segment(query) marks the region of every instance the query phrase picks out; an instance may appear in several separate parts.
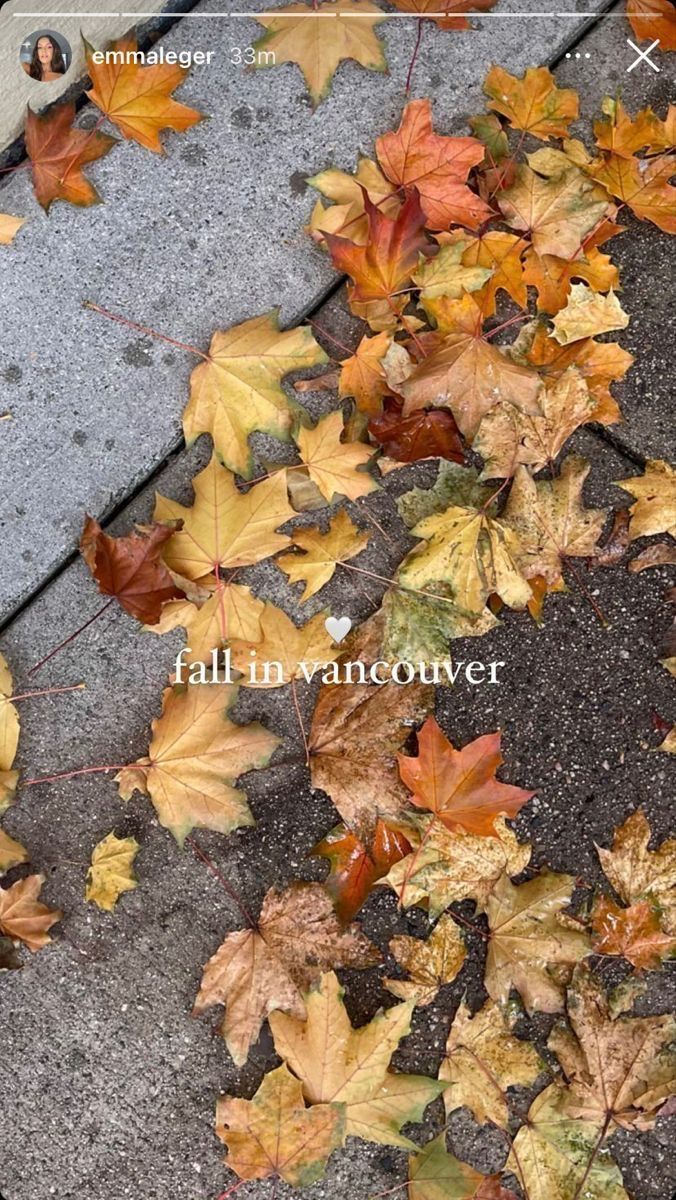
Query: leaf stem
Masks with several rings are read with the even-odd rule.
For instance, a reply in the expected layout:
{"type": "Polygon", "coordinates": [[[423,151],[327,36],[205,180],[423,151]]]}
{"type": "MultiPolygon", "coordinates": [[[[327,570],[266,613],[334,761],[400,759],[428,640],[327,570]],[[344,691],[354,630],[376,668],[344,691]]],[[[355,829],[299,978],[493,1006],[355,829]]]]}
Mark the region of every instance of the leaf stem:
{"type": "Polygon", "coordinates": [[[413,52],[408,71],[405,86],[405,95],[409,96],[411,88],[412,75],[419,51],[421,43],[423,28],[423,20],[419,19],[417,23],[417,34],[413,52]]]}
{"type": "Polygon", "coordinates": [[[184,839],[191,847],[196,855],[208,868],[219,882],[224,890],[237,906],[247,924],[253,929],[257,929],[257,924],[233,887],[225,878],[206,853],[199,845],[194,838],[189,835],[184,839]]]}
{"type": "Polygon", "coordinates": [[[70,770],[43,777],[38,777],[29,779],[22,782],[20,786],[27,787],[40,784],[49,783],[82,775],[87,774],[124,770],[129,764],[119,764],[92,766],[70,770]]]}
{"type": "Polygon", "coordinates": [[[331,342],[351,357],[354,355],[355,351],[336,338],[324,328],[314,319],[307,318],[307,323],[321,335],[331,342]]]}
{"type": "Polygon", "coordinates": [[[296,683],[296,679],[292,677],[291,681],[291,690],[298,723],[302,737],[305,754],[305,764],[308,768],[310,764],[310,752],[306,732],[304,726],[297,693],[296,683]]]}
{"type": "Polygon", "coordinates": [[[28,671],[28,678],[34,674],[61,650],[64,648],[76,638],[105,612],[112,604],[115,598],[113,596],[107,603],[82,625],[55,647],[42,659],[28,671]]]}
{"type": "Polygon", "coordinates": [[[91,301],[87,300],[82,303],[84,308],[97,313],[112,321],[122,324],[130,328],[192,354],[208,362],[210,357],[202,351],[192,345],[172,338],[151,328],[133,321],[124,316],[114,313],[91,301]]]}
{"type": "Polygon", "coordinates": [[[47,695],[86,689],[86,683],[82,682],[74,685],[47,688],[39,690],[27,692],[7,697],[7,701],[11,703],[47,695]]]}

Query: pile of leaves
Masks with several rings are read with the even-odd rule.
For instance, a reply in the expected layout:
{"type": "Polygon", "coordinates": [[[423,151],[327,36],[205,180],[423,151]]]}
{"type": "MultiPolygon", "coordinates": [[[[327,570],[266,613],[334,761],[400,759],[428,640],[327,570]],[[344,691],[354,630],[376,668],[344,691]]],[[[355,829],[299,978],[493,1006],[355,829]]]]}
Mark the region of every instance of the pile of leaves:
{"type": "MultiPolygon", "coordinates": [[[[214,457],[195,478],[192,506],[158,495],[153,523],[116,540],[88,517],[80,548],[101,592],[158,635],[181,626],[196,665],[228,651],[240,682],[169,684],[145,756],[117,775],[121,797],[143,792],[180,845],[195,827],[226,833],[254,822],[238,778],[269,763],[280,739],[257,722],[241,724],[231,716],[241,686],[290,688],[312,784],[329,795],[341,819],[315,850],[331,863],[327,881],[269,890],[257,919],[229,934],[206,966],[195,1011],[224,1004],[223,1036],[235,1063],[244,1063],[266,1017],[283,1065],[266,1075],[253,1100],[226,1098],[218,1106],[217,1128],[239,1179],[278,1177],[297,1187],[314,1182],[348,1134],[411,1150],[408,1187],[411,1200],[512,1200],[518,1187],[527,1200],[627,1200],[607,1143],[615,1129],[649,1129],[674,1088],[673,1019],[628,1016],[641,979],[608,994],[594,969],[604,957],[620,957],[635,971],[655,970],[676,948],[676,840],[650,851],[650,827],[642,812],[633,813],[599,854],[608,887],[582,899],[571,875],[529,869],[530,850],[509,825],[533,794],[500,780],[500,735],[489,731],[460,749],[452,746],[432,715],[436,693],[428,683],[338,683],[333,673],[344,660],[448,662],[453,638],[487,635],[506,606],[542,618],[546,593],[562,590],[570,558],[595,559],[606,513],[586,508],[581,495],[589,464],[560,454],[573,431],[589,422],[611,423],[620,415],[610,389],[632,361],[618,344],[595,339],[625,327],[617,268],[599,247],[617,233],[621,208],[674,233],[674,114],[629,116],[619,102],[606,100],[591,153],[568,133],[579,102],[541,67],[517,79],[495,66],[485,82],[490,111],[473,119],[471,138],[435,134],[428,101],[408,104],[399,130],[377,139],[377,160],[362,159],[354,176],[328,169],[312,180],[323,196],[310,218],[309,232],[349,278],[348,303],[371,331],[319,386],[337,386],[339,406],[315,422],[281,387],[285,374],[326,365],[327,357],[307,327],[281,331],[272,313],[217,333],[193,372],[184,425],[187,442],[208,433],[214,457]],[[273,558],[305,600],[319,593],[338,569],[352,572],[370,537],[345,509],[367,513],[368,498],[410,462],[439,458],[437,481],[400,497],[399,514],[417,542],[386,585],[379,608],[339,647],[328,633],[326,608],[300,626],[238,576],[243,569],[273,558]],[[426,908],[434,927],[428,938],[396,937],[389,946],[399,973],[386,983],[399,1002],[356,1031],[350,1025],[335,970],[372,967],[381,955],[353,920],[375,885],[392,889],[401,905],[426,908]],[[475,905],[470,927],[485,945],[486,1004],[473,1015],[463,1005],[454,1018],[438,1080],[392,1070],[391,1059],[414,1014],[458,975],[469,953],[463,934],[467,901],[475,905]],[[449,1113],[462,1106],[503,1133],[505,1171],[485,1178],[447,1152],[443,1130],[421,1150],[401,1131],[441,1094],[449,1113]],[[294,446],[297,461],[257,474],[249,437],[260,430],[294,446]],[[555,1017],[545,1052],[515,1033],[515,995],[522,1011],[555,1017]],[[296,692],[300,661],[315,663],[320,681],[307,734],[296,692]],[[260,682],[245,675],[251,654],[281,663],[282,674],[260,682]],[[512,1104],[516,1087],[534,1089],[525,1120],[512,1104]],[[317,509],[317,525],[295,524],[297,515],[317,509]],[[504,342],[505,331],[526,321],[516,340],[504,342]]],[[[676,533],[676,483],[670,466],[654,461],[642,476],[621,482],[634,498],[627,520],[627,540],[676,533]]],[[[58,916],[38,904],[39,876],[0,891],[0,933],[35,948],[58,916]]],[[[87,894],[107,909],[131,885],[134,848],[111,836],[95,849],[87,894]]],[[[4,675],[0,777],[10,788],[17,733],[8,674],[4,675]]],[[[653,561],[667,562],[672,543],[661,543],[653,561]]]]}

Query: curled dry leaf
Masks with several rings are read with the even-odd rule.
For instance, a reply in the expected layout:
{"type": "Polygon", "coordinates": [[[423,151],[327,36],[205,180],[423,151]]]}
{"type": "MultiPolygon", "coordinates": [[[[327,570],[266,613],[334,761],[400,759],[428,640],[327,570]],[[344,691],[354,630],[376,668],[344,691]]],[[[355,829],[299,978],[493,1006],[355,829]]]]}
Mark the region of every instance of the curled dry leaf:
{"type": "Polygon", "coordinates": [[[449,1084],[443,1096],[447,1114],[460,1107],[468,1107],[479,1124],[490,1122],[506,1130],[510,1115],[507,1100],[507,1089],[514,1086],[531,1087],[545,1066],[534,1046],[516,1037],[509,1029],[502,1008],[490,1000],[473,1016],[464,1001],[457,1011],[449,1035],[438,1077],[449,1084]]]}
{"type": "Polygon", "coordinates": [[[535,793],[500,782],[494,774],[504,761],[500,749],[501,736],[499,732],[480,737],[459,750],[455,750],[433,717],[429,716],[418,734],[418,757],[397,755],[401,779],[410,791],[412,803],[433,812],[438,820],[451,831],[460,830],[483,836],[495,836],[495,821],[498,816],[514,817],[535,793]]]}
{"type": "Polygon", "coordinates": [[[511,126],[542,140],[547,140],[551,137],[568,137],[568,125],[579,116],[579,103],[577,91],[557,88],[552,74],[547,67],[528,68],[521,79],[510,74],[501,68],[494,66],[487,75],[483,85],[484,91],[489,98],[489,107],[507,118],[511,126]]]}
{"type": "Polygon", "coordinates": [[[492,1000],[502,1004],[507,1002],[512,987],[519,992],[527,1011],[560,1012],[564,1007],[566,977],[570,978],[575,965],[592,951],[587,933],[570,926],[561,920],[562,911],[570,902],[576,880],[572,876],[545,871],[539,876],[517,886],[505,875],[500,878],[486,904],[490,933],[485,980],[485,986],[492,1000]]]}
{"type": "MultiPolygon", "coordinates": [[[[614,566],[624,558],[630,542],[629,526],[630,522],[629,512],[627,508],[616,510],[613,516],[613,523],[609,533],[596,555],[594,561],[594,566],[614,566]]],[[[632,563],[627,569],[632,570],[632,563]]]]}
{"type": "Polygon", "coordinates": [[[383,45],[375,32],[375,26],[385,19],[382,11],[368,0],[337,0],[330,5],[318,3],[314,9],[305,3],[292,3],[267,14],[259,13],[255,19],[268,30],[254,45],[256,68],[264,68],[289,62],[295,63],[300,67],[315,107],[329,94],[335,72],[342,60],[351,59],[370,70],[384,72],[387,68],[383,45]],[[326,20],[327,12],[338,20],[326,20]]]}
{"type": "Polygon", "coordinates": [[[322,1104],[309,1109],[304,1106],[301,1085],[283,1065],[265,1075],[252,1101],[228,1096],[219,1099],[216,1116],[216,1134],[229,1147],[225,1163],[243,1180],[279,1177],[294,1188],[308,1186],[322,1178],[329,1155],[343,1143],[345,1135],[345,1115],[340,1105],[322,1104]]]}
{"type": "Polygon", "coordinates": [[[73,124],[76,115],[75,104],[64,103],[51,108],[44,114],[35,114],[29,106],[26,117],[25,136],[26,153],[30,161],[35,196],[46,212],[55,200],[64,200],[79,206],[89,206],[101,201],[97,191],[83,173],[83,166],[104,156],[115,143],[115,139],[97,130],[77,129],[73,124]]]}
{"type": "Polygon", "coordinates": [[[617,1128],[646,1130],[652,1128],[661,1105],[673,1093],[676,1086],[676,1021],[669,1015],[637,1018],[625,1016],[610,1017],[607,997],[600,983],[587,968],[581,967],[575,973],[567,998],[567,1012],[570,1026],[556,1025],[547,1044],[557,1055],[570,1085],[564,1103],[568,1115],[596,1123],[608,1137],[617,1128]]]}
{"type": "Polygon", "coordinates": [[[591,919],[595,953],[622,956],[637,969],[659,969],[664,958],[673,956],[676,951],[676,935],[667,933],[661,927],[659,910],[647,900],[642,900],[624,909],[606,897],[600,896],[595,903],[591,919]]]}
{"type": "Polygon", "coordinates": [[[11,702],[13,687],[12,675],[6,659],[0,653],[0,815],[10,806],[13,801],[18,779],[18,771],[14,770],[13,766],[18,746],[20,724],[18,710],[11,702]]]}
{"type": "Polygon", "coordinates": [[[195,368],[191,376],[189,401],[183,416],[183,430],[189,445],[203,432],[211,434],[217,454],[226,466],[246,478],[252,475],[253,459],[248,439],[255,430],[265,432],[289,442],[295,418],[304,411],[282,390],[281,380],[290,372],[328,362],[327,356],[315,340],[309,327],[300,327],[280,332],[278,311],[274,310],[226,330],[214,332],[206,360],[195,368]]]}
{"type": "Polygon", "coordinates": [[[285,573],[291,583],[306,582],[300,601],[304,602],[319,591],[333,576],[338,565],[359,555],[366,547],[369,541],[369,535],[359,530],[345,510],[341,508],[331,519],[325,533],[317,526],[310,526],[293,530],[292,545],[303,553],[288,553],[277,558],[277,564],[285,573]]]}
{"type": "Polygon", "coordinates": [[[450,915],[442,915],[427,940],[401,935],[390,940],[390,951],[399,966],[409,974],[410,978],[405,980],[389,978],[383,981],[388,990],[403,1001],[411,1000],[417,1006],[426,1006],[435,999],[441,987],[453,981],[461,970],[466,957],[466,946],[457,924],[450,915]]]}
{"type": "Polygon", "coordinates": [[[378,160],[385,174],[397,187],[417,189],[425,216],[425,224],[432,229],[447,229],[450,224],[458,223],[474,230],[492,215],[490,209],[466,184],[469,171],[483,160],[484,148],[475,138],[441,136],[433,132],[430,100],[422,99],[409,102],[404,111],[399,129],[379,137],[376,142],[378,160]]]}
{"type": "Polygon", "coordinates": [[[150,797],[161,824],[171,831],[180,846],[192,828],[206,828],[227,834],[237,827],[254,823],[244,792],[232,786],[243,773],[267,765],[280,740],[257,722],[246,725],[235,724],[227,717],[237,698],[238,688],[230,684],[201,683],[170,687],[164,690],[161,716],[153,721],[149,755],[126,767],[116,776],[121,797],[128,799],[135,789],[150,797]]]}
{"type": "Polygon", "coordinates": [[[415,682],[405,687],[389,682],[381,686],[366,684],[323,685],[317,698],[309,740],[311,778],[313,787],[320,788],[329,795],[348,828],[367,846],[371,846],[378,817],[395,817],[406,808],[407,793],[397,771],[396,752],[402,748],[413,727],[427,715],[434,703],[434,687],[415,682]]]}
{"type": "Polygon", "coordinates": [[[170,94],[187,78],[188,70],[176,64],[140,65],[134,55],[138,48],[135,37],[129,36],[112,43],[108,50],[116,56],[107,55],[104,62],[97,62],[93,55],[93,47],[84,41],[88,73],[94,86],[86,93],[90,100],[118,127],[125,138],[132,139],[153,152],[163,153],[159,133],[164,129],[183,132],[205,118],[198,111],[176,101],[170,94]]]}
{"type": "Polygon", "coordinates": [[[665,840],[657,850],[649,850],[651,834],[650,825],[644,813],[640,810],[631,814],[615,832],[612,850],[596,846],[600,862],[605,875],[617,894],[625,904],[632,905],[644,898],[651,898],[662,910],[664,927],[671,933],[676,933],[676,838],[665,840]]]}
{"type": "Polygon", "coordinates": [[[626,328],[629,323],[629,317],[622,309],[612,289],[608,295],[597,294],[585,282],[571,285],[568,301],[565,308],[557,313],[553,321],[554,337],[560,344],[564,345],[610,331],[626,328]]]}
{"type": "Polygon", "coordinates": [[[87,515],[80,541],[81,553],[102,594],[115,597],[128,614],[146,624],[152,625],[160,621],[163,603],[183,595],[161,558],[164,548],[176,530],[171,525],[155,524],[123,537],[112,537],[104,533],[100,525],[94,518],[87,515]]]}
{"type": "Polygon", "coordinates": [[[670,565],[676,565],[676,546],[668,543],[657,543],[644,548],[628,565],[628,570],[632,573],[637,573],[645,569],[657,566],[670,565]]]}
{"type": "Polygon", "coordinates": [[[371,892],[373,887],[395,864],[410,853],[411,845],[404,833],[383,821],[377,820],[371,845],[369,849],[344,825],[338,825],[314,847],[312,854],[328,859],[330,863],[330,872],[323,885],[333,900],[335,909],[341,921],[348,922],[355,916],[371,892]]]}
{"type": "Polygon", "coordinates": [[[317,486],[324,497],[331,503],[335,495],[343,495],[352,500],[376,490],[379,485],[363,468],[373,456],[373,450],[362,443],[340,441],[344,430],[342,412],[336,411],[324,416],[313,429],[302,428],[297,435],[297,444],[302,461],[306,464],[310,478],[317,486]]]}
{"type": "Polygon", "coordinates": [[[272,603],[266,602],[260,620],[261,640],[256,642],[230,640],[231,666],[242,674],[241,686],[266,688],[282,686],[300,678],[305,679],[319,669],[335,661],[336,653],[333,641],[324,624],[329,610],[323,610],[300,627],[296,626],[284,612],[272,603]],[[300,666],[306,664],[307,676],[300,666]],[[253,677],[249,672],[255,666],[253,677]]]}
{"type": "Polygon", "coordinates": [[[402,906],[427,905],[431,919],[435,918],[454,902],[472,898],[480,911],[484,909],[495,885],[503,873],[516,876],[529,864],[531,845],[519,845],[514,834],[501,817],[495,819],[493,837],[466,833],[460,830],[451,832],[438,819],[421,817],[407,828],[412,839],[417,828],[417,844],[410,854],[392,866],[382,883],[391,887],[396,893],[402,906]]]}
{"type": "Polygon", "coordinates": [[[32,951],[39,950],[51,941],[48,931],[63,916],[60,911],[50,909],[37,899],[45,879],[44,875],[28,875],[6,889],[0,888],[0,932],[11,939],[20,941],[32,951]]]}
{"type": "Polygon", "coordinates": [[[266,1017],[276,1010],[283,1010],[301,1020],[307,1015],[302,992],[324,971],[334,967],[365,968],[379,963],[380,953],[355,925],[344,928],[336,916],[329,896],[320,884],[295,883],[283,891],[272,888],[265,896],[257,927],[229,933],[220,947],[206,965],[193,1012],[198,1015],[215,1005],[226,1005],[221,1033],[236,1065],[243,1065],[266,1017]]]}
{"type": "Polygon", "coordinates": [[[323,975],[305,998],[307,1014],[305,1020],[280,1012],[271,1013],[270,1022],[277,1053],[301,1080],[305,1099],[312,1104],[334,1103],[345,1107],[346,1134],[383,1144],[411,1148],[415,1145],[399,1131],[403,1124],[421,1119],[425,1108],[443,1090],[439,1082],[425,1077],[391,1073],[387,1068],[400,1040],[409,1032],[413,1006],[411,1001],[380,1012],[366,1025],[353,1030],[343,1002],[344,993],[335,974],[331,972],[323,975]]]}
{"type": "Polygon", "coordinates": [[[112,832],[94,847],[86,882],[85,899],[96,904],[103,911],[112,911],[121,895],[125,892],[135,889],[138,882],[133,871],[133,863],[140,846],[134,837],[118,838],[112,832]]]}
{"type": "Polygon", "coordinates": [[[171,571],[190,580],[206,582],[213,586],[221,568],[228,568],[256,563],[289,546],[290,538],[276,532],[279,526],[295,515],[288,502],[284,470],[280,471],[249,488],[246,493],[238,491],[233,476],[213,456],[210,462],[192,481],[195,497],[194,505],[190,509],[157,493],[154,519],[163,521],[180,520],[183,526],[167,541],[164,550],[164,559],[171,571]]]}
{"type": "Polygon", "coordinates": [[[666,532],[676,538],[676,470],[663,460],[647,460],[644,475],[618,481],[617,485],[635,497],[635,502],[629,508],[631,519],[630,528],[631,540],[666,532]]]}

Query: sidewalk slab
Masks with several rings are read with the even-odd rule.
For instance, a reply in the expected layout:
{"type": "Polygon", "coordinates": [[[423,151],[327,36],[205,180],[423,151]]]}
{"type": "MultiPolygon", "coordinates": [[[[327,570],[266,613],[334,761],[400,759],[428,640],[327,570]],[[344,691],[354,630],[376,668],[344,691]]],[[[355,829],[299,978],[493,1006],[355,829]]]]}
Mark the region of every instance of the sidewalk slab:
{"type": "MultiPolygon", "coordinates": [[[[398,124],[418,25],[410,18],[387,20],[380,26],[391,71],[385,77],[345,62],[337,73],[330,98],[313,113],[298,69],[290,65],[252,73],[229,64],[229,46],[247,47],[262,31],[253,19],[218,19],[219,0],[209,0],[175,26],[163,43],[175,49],[218,48],[218,66],[196,67],[178,96],[210,117],[181,137],[167,135],[165,159],[126,141],[88,171],[106,203],[87,211],[56,203],[47,219],[32,195],[27,171],[10,176],[0,192],[1,210],[31,218],[0,256],[1,410],[13,415],[0,426],[3,494],[9,497],[0,526],[0,620],[7,618],[76,547],[85,509],[95,516],[104,516],[125,500],[177,444],[193,361],[188,356],[82,310],[86,298],[200,349],[208,347],[211,333],[278,305],[285,325],[297,322],[335,277],[329,265],[301,231],[313,204],[303,179],[332,163],[353,170],[360,151],[371,152],[375,136],[398,124]]],[[[552,58],[585,19],[555,16],[493,20],[477,18],[475,32],[450,33],[427,27],[413,81],[413,96],[432,95],[437,128],[446,133],[466,131],[466,117],[481,104],[481,81],[494,60],[515,73],[552,58]]],[[[538,11],[556,11],[555,0],[539,1],[538,11]]],[[[519,11],[520,4],[511,0],[500,11],[519,11]]]]}

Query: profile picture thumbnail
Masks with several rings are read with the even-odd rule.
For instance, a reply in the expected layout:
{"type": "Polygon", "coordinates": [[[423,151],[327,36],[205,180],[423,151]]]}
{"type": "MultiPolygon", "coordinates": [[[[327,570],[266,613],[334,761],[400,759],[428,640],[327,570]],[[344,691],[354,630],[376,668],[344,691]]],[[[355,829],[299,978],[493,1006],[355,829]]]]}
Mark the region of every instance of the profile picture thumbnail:
{"type": "Polygon", "coordinates": [[[21,44],[20,53],[21,65],[30,78],[39,83],[49,83],[62,77],[68,69],[72,60],[72,54],[70,44],[62,34],[49,29],[40,29],[28,36],[21,44]]]}

